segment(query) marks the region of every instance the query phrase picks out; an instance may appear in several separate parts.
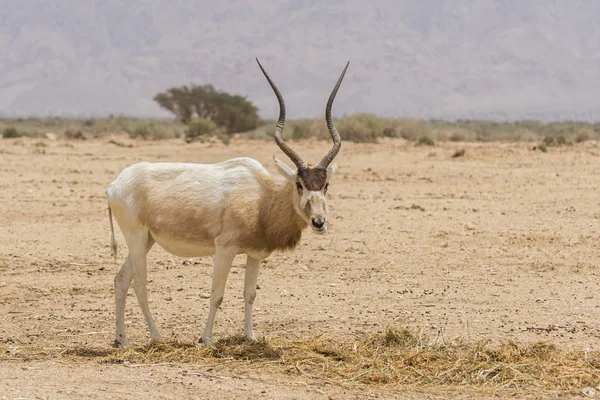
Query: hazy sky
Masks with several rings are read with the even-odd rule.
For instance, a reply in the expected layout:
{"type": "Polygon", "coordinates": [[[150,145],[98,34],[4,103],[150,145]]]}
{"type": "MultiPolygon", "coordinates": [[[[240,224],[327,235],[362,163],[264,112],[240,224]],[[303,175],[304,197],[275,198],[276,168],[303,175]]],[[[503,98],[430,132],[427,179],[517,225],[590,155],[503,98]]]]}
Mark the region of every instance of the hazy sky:
{"type": "Polygon", "coordinates": [[[333,109],[336,116],[365,111],[389,117],[521,119],[600,119],[600,26],[600,1],[505,0],[343,1],[203,1],[63,0],[35,1],[0,0],[0,50],[0,113],[7,115],[93,115],[124,114],[142,116],[166,116],[151,99],[155,93],[176,85],[210,83],[220,89],[246,96],[260,108],[262,116],[273,117],[278,113],[276,100],[253,58],[259,57],[285,96],[290,118],[321,117],[330,91],[346,61],[352,62],[333,109]]]}

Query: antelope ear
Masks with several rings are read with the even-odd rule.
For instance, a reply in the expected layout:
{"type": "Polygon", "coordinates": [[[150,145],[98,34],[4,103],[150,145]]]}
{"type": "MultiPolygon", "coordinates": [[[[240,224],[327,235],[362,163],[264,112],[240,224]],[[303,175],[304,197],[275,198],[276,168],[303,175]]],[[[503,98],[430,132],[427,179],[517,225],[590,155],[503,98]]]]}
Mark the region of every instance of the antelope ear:
{"type": "Polygon", "coordinates": [[[285,163],[274,156],[273,155],[273,159],[280,174],[287,179],[295,182],[297,178],[297,171],[291,168],[286,164],[285,163]]]}
{"type": "Polygon", "coordinates": [[[336,163],[332,163],[327,169],[327,181],[329,181],[333,176],[337,170],[337,165],[336,163]]]}

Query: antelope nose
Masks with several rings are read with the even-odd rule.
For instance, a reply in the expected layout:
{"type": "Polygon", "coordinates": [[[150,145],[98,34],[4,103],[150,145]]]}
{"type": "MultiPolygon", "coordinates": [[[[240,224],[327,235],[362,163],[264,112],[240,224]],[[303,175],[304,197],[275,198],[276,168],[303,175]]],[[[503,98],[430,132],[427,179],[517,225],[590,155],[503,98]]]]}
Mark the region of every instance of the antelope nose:
{"type": "Polygon", "coordinates": [[[311,223],[312,221],[312,225],[316,228],[319,229],[323,228],[323,227],[325,223],[325,219],[317,218],[312,218],[311,223]]]}

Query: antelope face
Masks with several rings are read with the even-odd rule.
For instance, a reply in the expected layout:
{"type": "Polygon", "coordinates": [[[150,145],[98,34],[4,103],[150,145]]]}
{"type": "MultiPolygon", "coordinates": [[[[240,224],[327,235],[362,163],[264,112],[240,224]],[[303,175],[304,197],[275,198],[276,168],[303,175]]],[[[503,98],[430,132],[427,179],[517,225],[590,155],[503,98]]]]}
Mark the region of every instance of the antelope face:
{"type": "Polygon", "coordinates": [[[330,179],[333,175],[336,169],[336,165],[334,164],[326,169],[310,168],[304,169],[297,172],[296,188],[298,193],[299,210],[301,210],[301,215],[311,227],[315,233],[322,234],[327,231],[328,215],[327,199],[326,196],[330,179]]]}

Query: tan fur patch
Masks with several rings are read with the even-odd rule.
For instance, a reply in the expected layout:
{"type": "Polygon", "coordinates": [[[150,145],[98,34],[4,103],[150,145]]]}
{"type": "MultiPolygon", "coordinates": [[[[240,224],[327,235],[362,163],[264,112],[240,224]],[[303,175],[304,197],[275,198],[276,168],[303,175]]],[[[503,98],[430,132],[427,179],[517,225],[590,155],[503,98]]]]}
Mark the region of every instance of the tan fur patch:
{"type": "Polygon", "coordinates": [[[237,238],[232,238],[234,242],[238,242],[244,249],[266,250],[270,252],[277,250],[287,250],[295,248],[300,241],[303,229],[307,228],[307,223],[298,215],[294,208],[292,199],[295,194],[295,186],[290,182],[276,182],[270,177],[263,177],[260,181],[260,194],[255,201],[244,201],[235,203],[247,205],[244,209],[228,207],[224,220],[243,228],[239,229],[237,238]]]}

